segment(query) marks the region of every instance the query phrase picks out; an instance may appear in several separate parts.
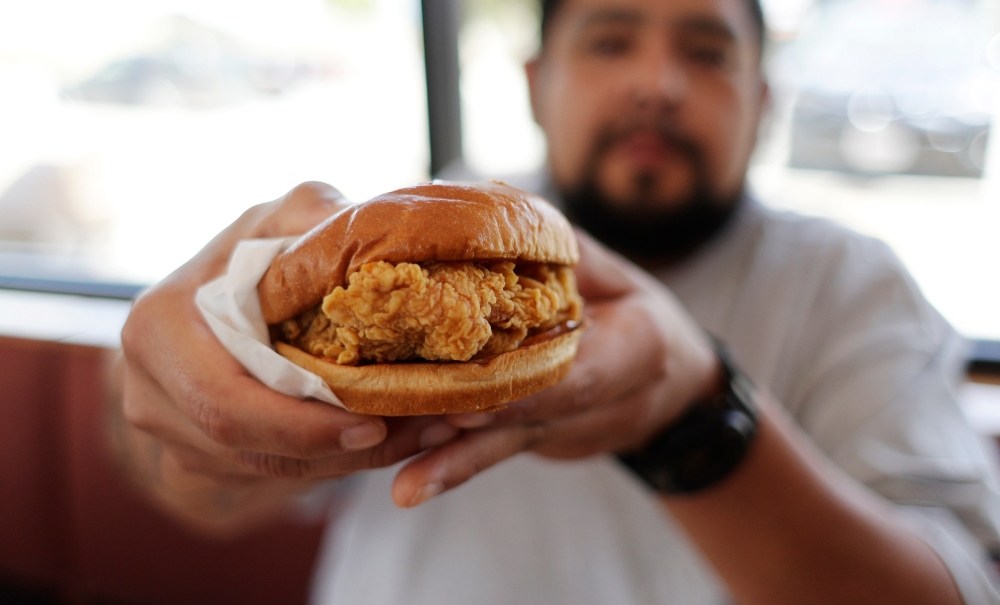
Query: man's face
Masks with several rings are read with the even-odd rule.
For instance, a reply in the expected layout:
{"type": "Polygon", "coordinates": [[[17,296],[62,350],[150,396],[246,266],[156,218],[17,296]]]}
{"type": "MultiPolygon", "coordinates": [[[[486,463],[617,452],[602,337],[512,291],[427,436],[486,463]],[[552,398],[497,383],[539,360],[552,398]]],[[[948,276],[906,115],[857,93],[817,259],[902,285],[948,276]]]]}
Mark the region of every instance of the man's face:
{"type": "Polygon", "coordinates": [[[641,217],[683,212],[692,203],[729,204],[740,193],[766,93],[760,70],[756,31],[743,0],[564,0],[550,23],[544,52],[527,67],[535,117],[547,136],[550,168],[557,188],[564,193],[594,188],[610,211],[641,217]]]}

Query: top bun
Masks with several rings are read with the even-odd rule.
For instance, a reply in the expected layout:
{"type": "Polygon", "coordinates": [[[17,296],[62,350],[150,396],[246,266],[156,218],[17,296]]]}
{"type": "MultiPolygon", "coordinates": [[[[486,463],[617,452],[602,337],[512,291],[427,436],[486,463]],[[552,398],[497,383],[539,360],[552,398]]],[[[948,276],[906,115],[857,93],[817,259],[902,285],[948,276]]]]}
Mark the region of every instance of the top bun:
{"type": "Polygon", "coordinates": [[[499,182],[469,185],[437,181],[389,192],[338,212],[304,235],[276,257],[257,286],[264,319],[268,324],[275,324],[294,317],[315,306],[336,287],[345,285],[349,275],[368,262],[383,261],[395,264],[403,262],[508,260],[573,265],[579,257],[575,235],[567,219],[545,200],[499,182]]]}

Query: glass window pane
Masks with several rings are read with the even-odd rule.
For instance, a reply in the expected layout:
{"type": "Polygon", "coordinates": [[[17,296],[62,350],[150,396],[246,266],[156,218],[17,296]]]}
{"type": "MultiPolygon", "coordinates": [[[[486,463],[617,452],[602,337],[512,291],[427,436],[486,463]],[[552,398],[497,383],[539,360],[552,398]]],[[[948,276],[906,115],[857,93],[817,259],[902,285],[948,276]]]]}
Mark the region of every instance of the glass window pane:
{"type": "Polygon", "coordinates": [[[810,3],[772,2],[776,14],[782,5],[799,4],[803,11],[785,12],[784,29],[775,31],[770,68],[775,100],[774,117],[752,173],[753,184],[772,202],[801,210],[828,215],[889,242],[906,263],[929,298],[959,329],[976,338],[1000,339],[1000,283],[993,268],[1000,254],[1000,147],[994,126],[1000,119],[1000,6],[992,0],[828,0],[810,3]]]}
{"type": "Polygon", "coordinates": [[[250,205],[274,199],[302,180],[324,180],[356,200],[427,178],[428,153],[425,91],[418,0],[315,0],[244,2],[233,0],[89,0],[42,0],[0,4],[0,133],[0,250],[60,262],[83,259],[103,277],[143,282],[158,278],[187,258],[250,205]]]}
{"type": "MultiPolygon", "coordinates": [[[[1000,255],[1000,136],[990,136],[1000,118],[1000,4],[996,0],[763,0],[770,31],[768,66],[774,100],[750,174],[751,184],[767,203],[830,217],[888,241],[907,264],[930,299],[958,327],[973,337],[1000,339],[1000,283],[994,267],[1000,255]]],[[[536,2],[528,0],[505,2],[466,0],[461,45],[465,149],[469,166],[483,174],[496,177],[531,169],[544,160],[544,141],[531,119],[521,66],[537,42],[536,2]]]]}
{"type": "Polygon", "coordinates": [[[537,168],[544,160],[544,139],[532,119],[523,65],[534,51],[537,43],[538,14],[535,0],[467,0],[463,3],[464,17],[459,43],[461,78],[464,159],[470,168],[483,175],[497,176],[528,171],[537,168]]]}

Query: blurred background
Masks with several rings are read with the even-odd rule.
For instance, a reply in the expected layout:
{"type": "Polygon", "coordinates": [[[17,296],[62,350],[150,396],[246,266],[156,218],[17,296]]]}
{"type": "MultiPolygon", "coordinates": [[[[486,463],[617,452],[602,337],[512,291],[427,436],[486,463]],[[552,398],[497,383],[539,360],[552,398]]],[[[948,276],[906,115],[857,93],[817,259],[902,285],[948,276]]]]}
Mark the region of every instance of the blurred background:
{"type": "MultiPolygon", "coordinates": [[[[430,42],[422,28],[423,3],[418,0],[145,0],[37,0],[0,4],[0,269],[10,283],[82,282],[125,294],[168,273],[248,206],[275,198],[303,179],[324,179],[358,200],[430,177],[433,169],[424,50],[430,42]]],[[[752,174],[753,184],[771,203],[826,214],[888,240],[910,266],[931,299],[959,327],[975,338],[1000,339],[1000,283],[993,268],[1000,257],[1000,152],[991,128],[1000,118],[1000,4],[994,0],[767,0],[774,107],[752,174]]],[[[470,0],[448,3],[456,20],[458,104],[451,113],[460,139],[451,151],[481,173],[498,176],[531,169],[543,159],[543,142],[530,117],[521,68],[536,44],[537,14],[531,0],[470,0]]]]}
{"type": "MultiPolygon", "coordinates": [[[[502,177],[536,169],[544,157],[543,139],[532,121],[521,67],[538,43],[535,0],[36,0],[0,3],[0,418],[0,603],[62,605],[263,605],[305,602],[311,565],[326,520],[321,512],[283,521],[237,540],[214,541],[183,530],[130,489],[109,447],[103,406],[117,397],[110,366],[131,297],[142,287],[165,276],[251,205],[277,198],[303,180],[324,180],[357,201],[425,179],[459,161],[482,175],[502,177]]],[[[772,205],[823,214],[886,240],[907,263],[932,302],[977,345],[970,380],[960,395],[964,408],[985,436],[1000,437],[1000,236],[1000,3],[996,0],[764,0],[769,24],[768,70],[775,98],[750,175],[753,187],[772,205]]]]}

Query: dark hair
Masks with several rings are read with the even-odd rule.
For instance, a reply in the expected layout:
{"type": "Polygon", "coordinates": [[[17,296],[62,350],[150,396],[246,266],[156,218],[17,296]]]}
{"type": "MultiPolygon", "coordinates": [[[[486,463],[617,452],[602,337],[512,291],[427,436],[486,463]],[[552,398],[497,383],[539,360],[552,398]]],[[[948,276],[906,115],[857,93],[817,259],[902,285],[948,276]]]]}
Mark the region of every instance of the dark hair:
{"type": "MultiPolygon", "coordinates": [[[[746,4],[753,23],[756,29],[758,46],[762,55],[766,40],[766,24],[762,7],[760,0],[746,0],[746,4]]],[[[544,47],[548,26],[553,16],[561,4],[561,0],[540,0],[540,6],[541,10],[540,21],[541,40],[544,47]]]]}

